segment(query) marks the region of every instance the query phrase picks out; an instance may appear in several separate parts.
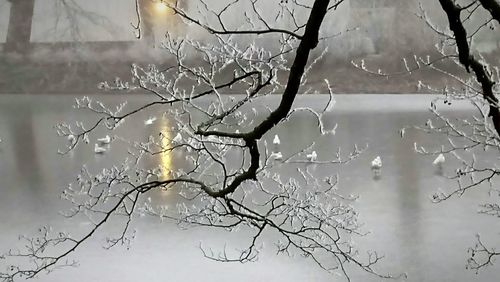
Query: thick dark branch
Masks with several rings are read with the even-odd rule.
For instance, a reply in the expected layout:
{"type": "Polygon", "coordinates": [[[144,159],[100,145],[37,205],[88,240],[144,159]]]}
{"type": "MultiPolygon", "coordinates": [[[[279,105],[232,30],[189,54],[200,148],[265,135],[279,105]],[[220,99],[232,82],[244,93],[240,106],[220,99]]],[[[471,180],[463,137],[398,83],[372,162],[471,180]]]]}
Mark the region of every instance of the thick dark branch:
{"type": "Polygon", "coordinates": [[[496,1],[498,0],[479,0],[479,1],[484,8],[489,11],[492,17],[499,23],[500,23],[500,4],[496,1]]]}
{"type": "Polygon", "coordinates": [[[231,184],[219,191],[217,195],[211,195],[217,197],[222,197],[228,194],[233,193],[240,184],[247,180],[256,179],[256,173],[259,167],[259,161],[260,155],[257,143],[256,141],[288,115],[300,87],[300,82],[306,66],[310,52],[318,45],[319,37],[319,31],[323,20],[328,10],[329,0],[316,0],[313,6],[305,29],[304,36],[300,43],[293,63],[290,71],[288,81],[280,103],[279,107],[275,110],[260,124],[254,128],[251,132],[244,134],[235,134],[216,132],[203,132],[203,135],[212,135],[242,138],[246,140],[246,145],[249,149],[251,160],[250,167],[243,173],[235,177],[231,184]]]}
{"type": "Polygon", "coordinates": [[[250,179],[257,180],[256,174],[259,167],[259,163],[260,155],[257,143],[255,140],[246,140],[247,144],[246,144],[249,148],[249,152],[251,156],[251,163],[249,169],[243,173],[237,176],[229,186],[225,189],[228,194],[234,192],[237,187],[243,182],[250,179]]]}
{"type": "MultiPolygon", "coordinates": [[[[199,126],[201,127],[212,124],[217,120],[222,120],[226,117],[231,114],[244,105],[259,93],[265,87],[271,84],[272,78],[273,80],[273,75],[270,75],[267,80],[262,83],[262,82],[259,81],[263,78],[262,77],[259,72],[258,78],[259,82],[259,83],[248,95],[248,96],[237,103],[232,107],[228,110],[218,115],[217,115],[205,122],[201,125],[199,126]]],[[[201,133],[199,129],[197,133],[201,133]]]]}
{"type": "Polygon", "coordinates": [[[461,15],[462,8],[454,3],[453,0],[439,0],[440,3],[443,9],[446,13],[448,18],[450,30],[452,30],[456,41],[459,54],[459,60],[461,64],[463,64],[467,71],[470,72],[470,60],[469,62],[470,50],[469,45],[467,41],[467,32],[461,21],[460,15],[461,15]]]}
{"type": "Polygon", "coordinates": [[[495,96],[493,90],[494,83],[487,71],[485,66],[470,53],[470,48],[467,39],[467,33],[460,18],[460,14],[462,10],[458,5],[454,4],[452,0],[439,0],[443,9],[446,13],[448,17],[450,29],[453,31],[459,54],[459,60],[469,73],[471,67],[478,81],[481,85],[483,98],[488,101],[490,108],[489,114],[492,118],[496,132],[500,135],[500,112],[498,106],[498,100],[495,96]]]}
{"type": "Polygon", "coordinates": [[[268,131],[283,119],[286,117],[291,108],[299,89],[302,76],[306,66],[310,52],[318,45],[319,38],[318,37],[321,24],[328,10],[329,0],[318,0],[314,2],[306,27],[304,35],[297,50],[296,55],[289,74],[287,85],[283,94],[279,107],[270,114],[267,119],[257,126],[256,126],[252,132],[248,133],[248,138],[259,139],[268,131]]]}
{"type": "Polygon", "coordinates": [[[500,113],[498,105],[498,100],[493,91],[494,81],[491,80],[490,76],[487,72],[485,66],[472,56],[470,58],[470,64],[475,73],[477,79],[482,86],[483,94],[483,98],[488,101],[490,107],[489,112],[489,116],[492,117],[493,123],[496,131],[500,136],[500,113]]]}

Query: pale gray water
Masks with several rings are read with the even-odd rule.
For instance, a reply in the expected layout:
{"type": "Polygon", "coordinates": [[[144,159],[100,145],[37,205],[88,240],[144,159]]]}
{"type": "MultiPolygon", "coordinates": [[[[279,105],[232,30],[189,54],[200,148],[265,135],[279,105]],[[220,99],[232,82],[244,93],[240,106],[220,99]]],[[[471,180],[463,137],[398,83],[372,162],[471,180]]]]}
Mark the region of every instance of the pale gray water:
{"type": "MultiPolygon", "coordinates": [[[[361,146],[369,143],[369,147],[359,159],[340,169],[341,189],[360,196],[356,205],[361,213],[361,220],[372,234],[356,242],[360,247],[378,250],[386,256],[377,269],[383,272],[408,272],[408,281],[496,281],[500,267],[496,264],[477,275],[465,269],[466,248],[473,245],[475,233],[480,233],[490,245],[500,245],[496,219],[477,214],[477,205],[488,197],[486,188],[438,205],[430,203],[430,195],[437,188],[452,184],[435,174],[431,165],[433,158],[419,156],[413,150],[413,142],[438,145],[438,141],[421,132],[410,131],[405,139],[400,139],[398,131],[403,126],[422,124],[431,116],[427,110],[431,97],[404,95],[338,95],[335,111],[329,115],[329,124],[338,123],[337,135],[317,140],[319,148],[336,150],[339,145],[348,150],[355,143],[361,146]],[[373,180],[370,169],[370,161],[377,155],[381,156],[384,164],[381,180],[373,180]]],[[[16,244],[17,234],[33,232],[40,225],[48,224],[74,231],[85,230],[86,223],[61,219],[57,212],[69,206],[58,197],[64,186],[73,179],[83,163],[93,167],[102,167],[120,159],[121,148],[113,148],[109,155],[94,156],[92,144],[80,148],[71,156],[60,156],[56,152],[65,141],[56,136],[53,125],[60,121],[89,117],[85,114],[74,114],[71,107],[74,97],[65,95],[15,96],[0,96],[0,178],[0,252],[16,244]]],[[[199,242],[209,246],[221,246],[227,241],[239,242],[237,238],[211,230],[197,228],[181,231],[172,223],[162,223],[147,217],[140,221],[138,237],[131,250],[117,249],[106,251],[101,248],[102,236],[71,256],[81,262],[79,267],[59,270],[49,275],[43,275],[35,281],[154,281],[338,281],[337,277],[326,274],[311,262],[299,257],[291,258],[275,255],[272,246],[267,246],[257,263],[239,264],[226,264],[213,262],[204,258],[198,248],[199,242]]],[[[292,152],[296,146],[305,144],[311,136],[317,136],[310,118],[294,118],[288,125],[278,128],[267,136],[269,142],[276,131],[284,139],[282,153],[292,152]]],[[[299,99],[299,104],[306,103],[314,107],[320,107],[327,96],[311,96],[299,99]]],[[[363,273],[354,272],[351,281],[380,281],[380,279],[363,273]]],[[[134,129],[133,135],[140,137],[148,135],[147,129],[134,129]]],[[[126,97],[134,104],[146,100],[144,96],[126,97]]],[[[175,202],[173,196],[163,195],[162,201],[175,202]]],[[[453,170],[452,164],[446,163],[445,170],[453,170]]],[[[467,110],[465,106],[458,105],[462,112],[467,110]]]]}

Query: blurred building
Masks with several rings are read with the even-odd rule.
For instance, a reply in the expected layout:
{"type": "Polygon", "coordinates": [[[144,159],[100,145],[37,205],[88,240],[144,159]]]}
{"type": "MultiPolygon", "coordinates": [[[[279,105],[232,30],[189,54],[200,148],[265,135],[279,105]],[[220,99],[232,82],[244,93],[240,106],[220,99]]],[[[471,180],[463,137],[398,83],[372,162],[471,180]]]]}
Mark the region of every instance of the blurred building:
{"type": "MultiPolygon", "coordinates": [[[[135,0],[0,0],[0,92],[28,92],[43,89],[48,92],[81,91],[91,91],[99,79],[117,75],[126,74],[129,62],[148,63],[161,63],[166,59],[160,47],[166,31],[176,37],[188,36],[203,39],[204,34],[188,26],[159,0],[138,0],[138,11],[135,0]],[[83,75],[88,78],[86,83],[80,81],[83,75]]],[[[349,61],[365,58],[380,59],[377,65],[381,68],[397,68],[402,57],[432,53],[438,36],[416,15],[425,12],[439,26],[445,26],[446,20],[444,13],[439,9],[438,0],[347,0],[324,23],[323,28],[326,35],[344,34],[322,42],[322,47],[329,47],[329,52],[322,67],[342,69],[343,73],[355,74],[349,61]]],[[[498,50],[500,35],[495,32],[491,34],[479,34],[475,42],[477,51],[488,52],[498,50]]],[[[197,8],[186,1],[180,1],[183,8],[196,14],[197,8]]],[[[226,2],[220,0],[206,0],[215,10],[226,2]]],[[[230,25],[236,26],[243,21],[242,17],[227,18],[230,25]]],[[[371,90],[365,87],[365,92],[380,91],[375,81],[368,81],[375,86],[371,90]]],[[[263,9],[263,14],[271,17],[276,9],[263,9]]],[[[393,92],[410,90],[398,90],[401,85],[394,85],[393,92]]],[[[339,88],[346,92],[351,92],[349,87],[339,88]]],[[[345,82],[359,85],[361,81],[345,82]]],[[[300,15],[301,19],[306,19],[308,15],[300,15]]]]}

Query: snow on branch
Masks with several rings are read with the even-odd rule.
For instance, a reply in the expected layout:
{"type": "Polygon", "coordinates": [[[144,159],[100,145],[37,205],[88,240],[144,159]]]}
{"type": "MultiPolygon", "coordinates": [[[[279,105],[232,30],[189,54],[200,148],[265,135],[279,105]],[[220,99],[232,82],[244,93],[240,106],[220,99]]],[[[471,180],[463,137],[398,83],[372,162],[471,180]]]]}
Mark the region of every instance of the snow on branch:
{"type": "MultiPolygon", "coordinates": [[[[374,251],[362,256],[352,241],[357,237],[366,235],[358,221],[358,213],[352,205],[356,195],[343,196],[339,191],[336,167],[354,159],[363,151],[357,147],[343,155],[339,149],[332,157],[324,153],[318,161],[313,141],[304,148],[299,148],[284,161],[270,157],[266,140],[271,130],[287,122],[289,117],[305,111],[315,116],[320,134],[333,133],[335,129],[326,129],[322,120],[323,114],[334,111],[333,87],[326,81],[331,96],[321,112],[311,108],[295,108],[294,102],[306,80],[308,68],[316,62],[310,62],[310,52],[318,46],[320,28],[326,14],[335,10],[343,1],[316,0],[311,7],[296,1],[288,2],[311,13],[304,24],[295,19],[295,29],[287,30],[272,27],[260,12],[258,0],[240,1],[236,0],[215,11],[202,1],[200,7],[216,18],[216,28],[203,16],[199,19],[179,7],[177,2],[165,3],[186,21],[204,28],[214,40],[208,43],[188,38],[176,39],[167,34],[162,47],[175,63],[168,66],[132,66],[130,80],[118,79],[98,85],[105,91],[117,92],[114,102],[106,103],[92,97],[77,99],[74,110],[92,113],[93,120],[66,122],[56,125],[57,133],[68,140],[67,148],[60,152],[66,154],[82,149],[81,144],[105,139],[108,146],[126,146],[125,161],[99,171],[85,166],[74,182],[70,183],[61,196],[72,203],[73,208],[63,214],[69,218],[83,217],[92,223],[85,233],[75,235],[45,232],[36,237],[22,237],[26,247],[8,252],[0,258],[3,262],[14,257],[26,258],[25,264],[12,266],[0,272],[1,281],[13,281],[19,278],[34,277],[43,272],[74,264],[66,258],[93,238],[97,231],[110,223],[121,227],[117,233],[108,235],[104,247],[129,246],[135,236],[134,224],[142,216],[155,216],[163,220],[174,220],[182,227],[201,226],[239,233],[246,241],[246,248],[233,250],[229,245],[221,250],[199,245],[203,255],[213,260],[227,262],[247,262],[256,260],[262,247],[264,233],[270,229],[279,236],[274,245],[278,254],[301,255],[313,261],[324,270],[342,275],[349,281],[348,264],[381,277],[392,277],[376,272],[375,266],[383,256],[374,251]],[[243,2],[250,4],[253,15],[243,17],[253,29],[233,29],[226,25],[225,16],[234,6],[243,2]],[[239,37],[269,33],[280,34],[274,50],[267,50],[254,43],[244,45],[237,43],[239,37]],[[151,100],[139,106],[118,101],[121,94],[131,90],[143,92],[151,100]],[[180,196],[174,208],[154,200],[157,193],[166,191],[180,196]],[[150,137],[135,139],[131,133],[145,115],[150,117],[141,124],[152,131],[150,137]],[[322,175],[313,167],[303,168],[304,155],[313,166],[331,166],[332,175],[322,175]],[[279,104],[275,107],[268,104],[270,94],[279,95],[279,104]],[[223,94],[230,88],[242,89],[242,95],[223,94]],[[110,132],[113,137],[99,138],[99,131],[110,132]],[[276,77],[284,74],[287,79],[284,85],[276,77]],[[285,56],[295,53],[290,66],[285,56]],[[292,175],[284,175],[290,168],[298,173],[292,175]],[[155,157],[162,159],[159,163],[150,164],[155,157]],[[269,111],[257,109],[260,102],[269,111]]],[[[106,154],[108,149],[97,147],[95,153],[106,154]]],[[[295,10],[290,7],[289,13],[293,16],[295,10]]]]}

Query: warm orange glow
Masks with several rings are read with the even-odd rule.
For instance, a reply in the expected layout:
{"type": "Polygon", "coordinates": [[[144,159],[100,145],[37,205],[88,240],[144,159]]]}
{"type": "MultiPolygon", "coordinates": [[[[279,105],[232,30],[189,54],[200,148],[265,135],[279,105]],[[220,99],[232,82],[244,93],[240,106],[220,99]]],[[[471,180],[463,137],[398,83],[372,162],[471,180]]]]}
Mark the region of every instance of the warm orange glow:
{"type": "MultiPolygon", "coordinates": [[[[160,156],[160,165],[163,173],[162,177],[165,179],[168,179],[173,168],[172,163],[172,158],[171,151],[166,151],[168,152],[161,153],[160,156]]],[[[169,148],[171,145],[171,137],[170,128],[169,124],[167,120],[163,118],[162,121],[163,123],[161,127],[161,130],[163,134],[163,139],[161,140],[161,144],[163,148],[164,149],[169,148]]]]}
{"type": "Polygon", "coordinates": [[[160,2],[155,2],[154,5],[155,9],[157,13],[162,14],[166,13],[168,11],[168,7],[166,3],[163,1],[158,1],[160,2]]]}

